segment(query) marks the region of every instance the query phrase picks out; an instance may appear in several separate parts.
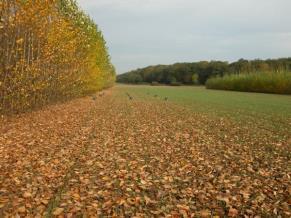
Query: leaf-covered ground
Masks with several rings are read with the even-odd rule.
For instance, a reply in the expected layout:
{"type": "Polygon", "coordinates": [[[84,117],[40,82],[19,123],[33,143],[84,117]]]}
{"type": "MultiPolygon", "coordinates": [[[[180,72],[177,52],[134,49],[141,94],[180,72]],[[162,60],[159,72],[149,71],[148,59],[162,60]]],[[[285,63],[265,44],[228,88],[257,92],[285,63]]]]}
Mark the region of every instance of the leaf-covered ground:
{"type": "Polygon", "coordinates": [[[184,104],[180,104],[157,94],[152,90],[141,92],[137,89],[118,86],[95,98],[89,97],[49,107],[43,110],[8,118],[1,118],[0,135],[0,217],[93,217],[240,217],[291,217],[290,149],[291,136],[288,130],[289,117],[279,131],[268,128],[261,128],[255,124],[261,122],[254,117],[245,123],[225,117],[196,111],[184,104]]]}

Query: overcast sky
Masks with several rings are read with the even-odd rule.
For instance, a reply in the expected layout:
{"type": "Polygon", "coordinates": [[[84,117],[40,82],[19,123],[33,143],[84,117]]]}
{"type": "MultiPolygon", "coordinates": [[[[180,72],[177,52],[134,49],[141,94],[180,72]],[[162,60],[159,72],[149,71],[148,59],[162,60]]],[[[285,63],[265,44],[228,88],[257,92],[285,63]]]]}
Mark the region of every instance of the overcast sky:
{"type": "Polygon", "coordinates": [[[291,0],[78,0],[80,5],[96,22],[104,34],[113,63],[119,73],[145,66],[159,64],[169,64],[177,62],[191,62],[203,60],[221,60],[232,61],[242,58],[246,59],[287,57],[291,57],[291,0]]]}

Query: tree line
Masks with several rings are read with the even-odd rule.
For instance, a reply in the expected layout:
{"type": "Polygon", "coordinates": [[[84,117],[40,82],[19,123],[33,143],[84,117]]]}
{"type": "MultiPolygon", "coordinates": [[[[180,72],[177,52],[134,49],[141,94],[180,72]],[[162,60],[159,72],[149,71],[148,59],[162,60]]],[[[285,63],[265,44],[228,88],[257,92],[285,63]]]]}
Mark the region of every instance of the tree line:
{"type": "Polygon", "coordinates": [[[1,0],[0,5],[0,113],[11,112],[18,112],[23,111],[57,101],[85,95],[110,86],[115,82],[115,70],[111,62],[102,33],[92,19],[82,11],[74,0],[1,0]]]}
{"type": "Polygon", "coordinates": [[[249,60],[241,59],[237,61],[232,63],[221,61],[204,61],[189,63],[178,63],[171,65],[161,65],[151,66],[131,71],[117,76],[117,82],[121,83],[125,83],[136,84],[145,83],[177,85],[184,84],[188,85],[195,84],[199,84],[204,85],[209,78],[218,77],[222,77],[226,75],[233,74],[243,74],[265,72],[291,72],[291,58],[279,58],[281,59],[255,60],[249,60]]]}

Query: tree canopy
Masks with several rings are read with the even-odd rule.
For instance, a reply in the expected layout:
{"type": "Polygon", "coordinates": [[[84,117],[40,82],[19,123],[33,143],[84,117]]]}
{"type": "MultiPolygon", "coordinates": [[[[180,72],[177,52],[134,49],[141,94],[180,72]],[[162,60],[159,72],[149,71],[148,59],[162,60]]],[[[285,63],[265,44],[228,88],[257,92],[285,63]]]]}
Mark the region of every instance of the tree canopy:
{"type": "Polygon", "coordinates": [[[11,111],[21,111],[53,102],[87,94],[109,86],[113,84],[115,80],[115,69],[111,63],[107,48],[102,33],[92,19],[82,11],[74,0],[2,0],[0,6],[0,112],[11,111]]]}
{"type": "Polygon", "coordinates": [[[282,59],[254,60],[247,60],[241,59],[235,62],[231,63],[220,61],[204,61],[189,63],[178,63],[171,65],[161,65],[151,66],[144,68],[138,69],[128,72],[124,74],[118,75],[117,81],[121,83],[130,83],[134,84],[145,83],[150,83],[155,82],[163,84],[174,84],[178,83],[185,84],[205,84],[208,79],[214,77],[221,77],[228,74],[239,74],[243,73],[264,72],[284,72],[291,71],[291,58],[280,58],[282,59]]]}

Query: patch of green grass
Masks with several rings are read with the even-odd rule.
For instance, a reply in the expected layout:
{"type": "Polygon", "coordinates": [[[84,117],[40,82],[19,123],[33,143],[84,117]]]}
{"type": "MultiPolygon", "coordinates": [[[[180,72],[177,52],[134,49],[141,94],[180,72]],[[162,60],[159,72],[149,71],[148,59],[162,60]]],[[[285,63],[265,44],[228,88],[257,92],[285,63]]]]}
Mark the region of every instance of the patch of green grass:
{"type": "Polygon", "coordinates": [[[220,111],[224,110],[229,111],[245,110],[245,111],[264,114],[274,114],[291,118],[291,96],[271,94],[253,93],[248,93],[228,91],[212,90],[208,90],[201,86],[197,87],[185,86],[179,87],[157,86],[159,87],[145,86],[140,86],[120,85],[124,91],[127,91],[141,98],[150,97],[157,95],[159,99],[163,99],[164,97],[168,97],[172,101],[193,107],[197,107],[198,110],[205,108],[220,111]]]}
{"type": "Polygon", "coordinates": [[[227,118],[239,123],[239,125],[243,125],[246,123],[250,126],[255,126],[272,131],[280,131],[285,133],[291,130],[291,96],[283,95],[270,94],[237,92],[231,91],[209,90],[204,87],[196,87],[186,86],[178,87],[156,86],[140,86],[120,85],[119,88],[122,92],[127,92],[132,94],[136,100],[144,100],[165,101],[166,96],[168,98],[167,102],[171,102],[192,109],[196,112],[216,118],[227,118]]]}

